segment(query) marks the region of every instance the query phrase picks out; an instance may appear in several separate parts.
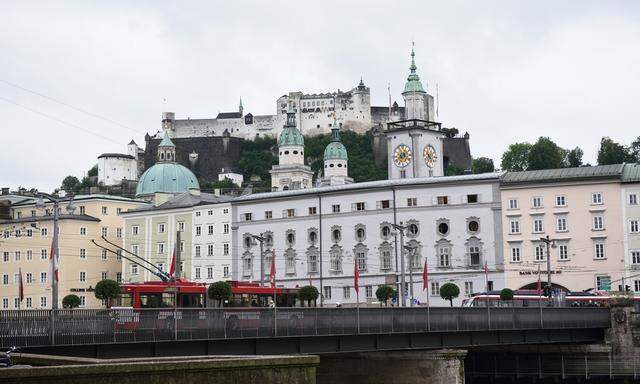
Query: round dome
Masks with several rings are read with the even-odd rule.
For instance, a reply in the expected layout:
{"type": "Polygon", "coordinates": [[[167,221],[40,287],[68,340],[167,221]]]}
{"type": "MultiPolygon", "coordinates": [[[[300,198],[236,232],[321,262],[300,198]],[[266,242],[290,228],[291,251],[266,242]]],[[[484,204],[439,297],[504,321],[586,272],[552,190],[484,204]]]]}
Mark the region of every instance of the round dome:
{"type": "Polygon", "coordinates": [[[153,194],[158,192],[165,193],[181,193],[193,188],[200,189],[196,176],[187,168],[179,164],[173,163],[157,163],[143,173],[138,182],[136,192],[136,196],[153,194]]]}
{"type": "Polygon", "coordinates": [[[337,159],[348,160],[347,151],[344,145],[340,142],[334,142],[329,143],[325,149],[324,154],[324,160],[337,159]]]}
{"type": "Polygon", "coordinates": [[[289,126],[285,126],[281,132],[279,138],[278,142],[278,146],[284,146],[293,145],[304,146],[304,139],[301,133],[295,126],[293,127],[289,126]]]}

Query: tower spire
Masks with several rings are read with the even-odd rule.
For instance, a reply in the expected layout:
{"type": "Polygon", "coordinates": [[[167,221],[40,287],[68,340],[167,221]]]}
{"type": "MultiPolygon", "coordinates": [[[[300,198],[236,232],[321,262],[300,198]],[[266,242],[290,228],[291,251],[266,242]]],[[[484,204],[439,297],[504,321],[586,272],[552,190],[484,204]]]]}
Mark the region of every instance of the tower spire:
{"type": "Polygon", "coordinates": [[[242,116],[243,112],[243,106],[242,99],[240,96],[239,105],[239,112],[242,116]]]}

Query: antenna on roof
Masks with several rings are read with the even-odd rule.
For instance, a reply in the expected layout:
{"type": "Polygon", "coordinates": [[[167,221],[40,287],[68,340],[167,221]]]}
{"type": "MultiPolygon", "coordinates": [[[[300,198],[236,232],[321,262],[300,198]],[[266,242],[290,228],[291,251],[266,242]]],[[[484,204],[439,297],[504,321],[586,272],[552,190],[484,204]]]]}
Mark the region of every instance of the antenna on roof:
{"type": "Polygon", "coordinates": [[[390,89],[390,83],[388,83],[388,93],[389,105],[388,116],[389,120],[391,120],[392,110],[391,94],[390,89]]]}
{"type": "Polygon", "coordinates": [[[437,82],[436,85],[436,119],[434,120],[439,121],[439,87],[437,82]]]}

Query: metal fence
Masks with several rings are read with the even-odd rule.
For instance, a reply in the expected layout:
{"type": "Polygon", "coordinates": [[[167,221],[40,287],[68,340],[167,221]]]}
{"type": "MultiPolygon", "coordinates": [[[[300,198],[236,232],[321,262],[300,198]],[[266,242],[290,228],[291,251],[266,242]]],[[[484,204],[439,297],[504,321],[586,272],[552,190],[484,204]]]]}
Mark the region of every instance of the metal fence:
{"type": "Polygon", "coordinates": [[[132,309],[90,310],[84,309],[0,311],[0,347],[25,346],[63,345],[152,341],[280,337],[285,336],[314,336],[430,332],[544,329],[609,328],[610,316],[607,308],[476,308],[454,308],[440,307],[428,309],[421,307],[416,308],[257,308],[163,309],[132,309]]]}
{"type": "Polygon", "coordinates": [[[587,379],[595,377],[606,377],[610,379],[633,376],[634,380],[640,379],[640,356],[630,355],[617,356],[612,354],[593,353],[589,354],[526,354],[512,353],[508,355],[502,354],[493,354],[471,353],[465,361],[465,373],[468,378],[502,378],[511,377],[515,379],[534,377],[539,379],[553,377],[564,379],[574,377],[587,379]]]}

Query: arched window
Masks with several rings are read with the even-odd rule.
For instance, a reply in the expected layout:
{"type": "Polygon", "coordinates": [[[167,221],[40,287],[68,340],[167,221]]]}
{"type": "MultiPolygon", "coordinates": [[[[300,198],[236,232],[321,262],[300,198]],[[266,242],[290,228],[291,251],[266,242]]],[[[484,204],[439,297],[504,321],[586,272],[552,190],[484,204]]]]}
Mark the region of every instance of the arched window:
{"type": "Polygon", "coordinates": [[[341,230],[338,228],[336,228],[332,230],[332,240],[335,242],[339,242],[341,239],[341,230]]]}

